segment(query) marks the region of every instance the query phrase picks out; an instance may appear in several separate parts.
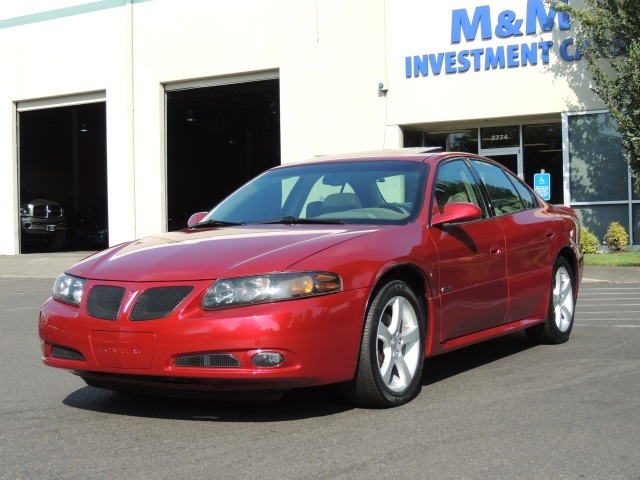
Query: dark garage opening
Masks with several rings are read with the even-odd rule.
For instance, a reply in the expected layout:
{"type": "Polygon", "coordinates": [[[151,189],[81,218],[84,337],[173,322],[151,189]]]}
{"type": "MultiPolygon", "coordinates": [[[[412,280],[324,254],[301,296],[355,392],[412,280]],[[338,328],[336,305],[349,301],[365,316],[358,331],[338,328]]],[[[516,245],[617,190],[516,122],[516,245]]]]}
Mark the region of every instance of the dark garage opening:
{"type": "Polygon", "coordinates": [[[208,210],[248,180],[267,169],[280,164],[279,80],[275,79],[167,92],[167,186],[168,230],[185,229],[189,216],[195,212],[208,210]]]}
{"type": "Polygon", "coordinates": [[[102,102],[96,103],[18,112],[19,148],[20,228],[21,253],[61,250],[97,250],[108,246],[107,215],[106,104],[102,102]]]}

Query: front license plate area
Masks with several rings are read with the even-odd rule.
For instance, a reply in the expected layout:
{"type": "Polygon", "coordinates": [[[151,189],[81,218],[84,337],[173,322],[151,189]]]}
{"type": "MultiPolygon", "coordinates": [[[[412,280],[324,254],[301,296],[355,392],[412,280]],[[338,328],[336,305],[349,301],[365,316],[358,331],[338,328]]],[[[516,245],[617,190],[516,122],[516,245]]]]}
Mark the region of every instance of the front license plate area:
{"type": "Polygon", "coordinates": [[[110,332],[112,331],[94,331],[90,333],[90,338],[93,354],[98,364],[103,367],[147,369],[151,366],[156,336],[152,333],[110,332]]]}
{"type": "Polygon", "coordinates": [[[56,228],[56,226],[54,225],[46,225],[46,231],[50,232],[54,232],[56,228]]]}

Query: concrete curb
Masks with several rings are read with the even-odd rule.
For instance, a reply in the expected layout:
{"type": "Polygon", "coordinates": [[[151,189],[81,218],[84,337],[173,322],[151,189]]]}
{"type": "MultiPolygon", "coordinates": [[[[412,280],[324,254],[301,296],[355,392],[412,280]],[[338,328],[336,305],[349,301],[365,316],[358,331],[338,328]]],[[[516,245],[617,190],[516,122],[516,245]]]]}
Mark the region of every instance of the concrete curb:
{"type": "Polygon", "coordinates": [[[588,266],[584,268],[583,283],[613,283],[617,284],[632,283],[640,283],[640,267],[631,266],[627,267],[602,267],[588,266]]]}
{"type": "Polygon", "coordinates": [[[583,277],[582,283],[585,284],[590,284],[605,283],[609,284],[614,283],[610,280],[601,279],[589,278],[583,277]]]}

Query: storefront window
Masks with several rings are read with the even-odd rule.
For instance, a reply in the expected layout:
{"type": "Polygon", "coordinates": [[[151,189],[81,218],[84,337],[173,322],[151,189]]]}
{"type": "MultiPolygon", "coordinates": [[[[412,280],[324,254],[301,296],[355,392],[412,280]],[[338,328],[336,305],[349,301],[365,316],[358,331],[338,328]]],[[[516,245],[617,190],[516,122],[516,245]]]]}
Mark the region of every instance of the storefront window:
{"type": "Polygon", "coordinates": [[[615,120],[607,113],[594,114],[569,116],[570,184],[572,202],[594,202],[628,200],[628,167],[622,156],[621,136],[615,129],[615,120]]]}
{"type": "Polygon", "coordinates": [[[519,126],[490,127],[480,128],[481,146],[482,149],[486,149],[512,147],[519,147],[520,143],[519,126]]]}
{"type": "Polygon", "coordinates": [[[618,222],[629,232],[628,204],[622,205],[597,205],[585,207],[574,206],[573,208],[578,212],[584,227],[588,228],[598,239],[600,244],[604,244],[604,238],[610,222],[618,222]]]}
{"type": "Polygon", "coordinates": [[[562,128],[560,122],[551,124],[527,125],[522,126],[524,161],[524,179],[527,184],[533,186],[534,174],[545,172],[550,174],[551,182],[551,192],[550,203],[557,204],[563,203],[563,167],[562,144],[562,128]]]}
{"type": "Polygon", "coordinates": [[[435,146],[443,148],[446,151],[456,151],[474,153],[478,154],[478,140],[477,129],[465,129],[467,130],[462,130],[439,132],[425,132],[424,137],[424,146],[435,146]]]}
{"type": "Polygon", "coordinates": [[[640,244],[640,204],[634,204],[632,208],[633,208],[633,213],[632,217],[633,221],[633,230],[632,228],[634,243],[636,244],[640,244]]]}
{"type": "Polygon", "coordinates": [[[423,136],[423,132],[421,131],[412,130],[404,129],[402,133],[403,133],[403,147],[420,147],[424,146],[423,136]]]}

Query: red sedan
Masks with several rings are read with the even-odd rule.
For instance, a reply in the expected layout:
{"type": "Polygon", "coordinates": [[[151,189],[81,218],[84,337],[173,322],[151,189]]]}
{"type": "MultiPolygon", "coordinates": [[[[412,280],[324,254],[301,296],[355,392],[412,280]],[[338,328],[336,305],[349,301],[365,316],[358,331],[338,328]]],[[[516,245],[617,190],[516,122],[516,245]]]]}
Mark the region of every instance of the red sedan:
{"type": "Polygon", "coordinates": [[[334,159],[279,166],[253,179],[211,210],[192,216],[186,229],[120,244],[79,262],[55,280],[52,297],[42,307],[38,323],[45,365],[68,369],[93,386],[116,390],[171,394],[263,390],[271,393],[302,386],[340,383],[346,398],[357,405],[383,407],[399,405],[413,399],[420,389],[424,358],[522,329],[537,343],[566,343],[571,332],[583,261],[579,240],[580,222],[571,208],[549,205],[515,176],[492,160],[464,153],[447,152],[334,159]]]}

